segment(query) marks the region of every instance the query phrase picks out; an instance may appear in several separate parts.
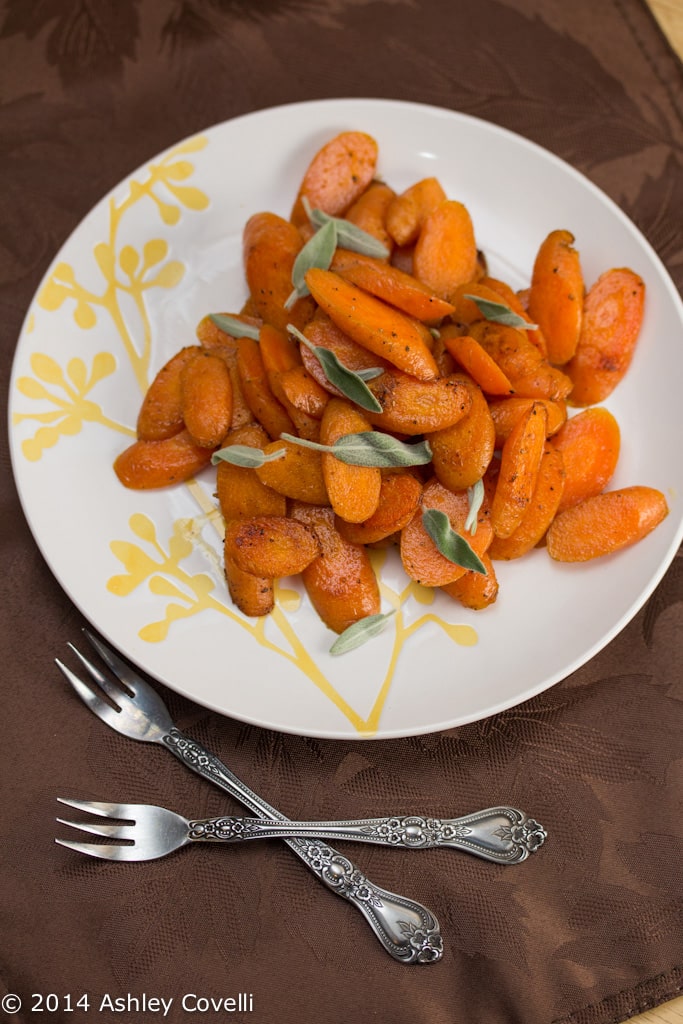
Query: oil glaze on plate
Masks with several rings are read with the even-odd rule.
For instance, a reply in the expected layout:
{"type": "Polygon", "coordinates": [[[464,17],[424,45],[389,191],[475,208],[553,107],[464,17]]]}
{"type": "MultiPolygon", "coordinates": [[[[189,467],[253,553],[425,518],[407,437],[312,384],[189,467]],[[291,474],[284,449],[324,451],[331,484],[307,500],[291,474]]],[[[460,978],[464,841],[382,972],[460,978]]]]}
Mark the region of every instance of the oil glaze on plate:
{"type": "Polygon", "coordinates": [[[111,192],[85,218],[57,255],[31,305],[17,346],[10,391],[10,429],[13,465],[22,505],[37,543],[61,586],[98,631],[152,677],[205,706],[242,721],[297,734],[343,739],[402,737],[442,730],[492,715],[543,691],[588,661],[626,625],[660,581],[681,540],[682,461],[672,457],[683,374],[683,306],[654,250],[616,205],[572,168],[539,147],[490,123],[429,106],[381,100],[313,101],[261,111],[217,125],[156,157],[111,192]],[[513,563],[496,563],[501,588],[496,605],[478,614],[409,582],[394,551],[379,564],[384,610],[397,609],[383,635],[336,659],[327,653],[334,637],[320,622],[295,579],[278,586],[276,612],[261,621],[244,618],[231,603],[221,571],[221,525],[213,497],[213,470],[207,470],[193,485],[146,493],[123,489],[111,469],[116,455],[131,442],[143,390],[161,365],[182,346],[195,343],[195,325],[209,311],[238,311],[247,295],[240,252],[242,228],[250,214],[265,209],[287,216],[307,162],[325,141],[347,128],[367,131],[379,141],[379,174],[398,191],[424,176],[437,175],[449,195],[467,204],[492,273],[518,287],[527,286],[537,247],[550,229],[567,227],[575,236],[588,286],[609,266],[631,266],[647,285],[646,315],[639,347],[628,375],[606,403],[622,427],[622,453],[612,486],[647,484],[664,491],[672,511],[663,524],[635,548],[583,565],[556,565],[542,548],[513,563]],[[262,139],[269,138],[268,159],[263,159],[262,139]]]}

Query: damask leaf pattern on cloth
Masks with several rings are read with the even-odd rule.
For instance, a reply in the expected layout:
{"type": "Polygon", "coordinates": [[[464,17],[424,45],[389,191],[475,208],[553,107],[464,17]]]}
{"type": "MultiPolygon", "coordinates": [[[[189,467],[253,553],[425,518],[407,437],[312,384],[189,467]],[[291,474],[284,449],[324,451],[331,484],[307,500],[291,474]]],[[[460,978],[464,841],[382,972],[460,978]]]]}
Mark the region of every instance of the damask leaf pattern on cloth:
{"type": "MultiPolygon", "coordinates": [[[[447,952],[439,965],[409,969],[388,959],[356,911],[320,887],[283,843],[267,841],[229,849],[204,845],[143,865],[90,861],[55,846],[56,795],[155,803],[192,817],[242,812],[238,805],[156,748],[122,739],[83,708],[51,666],[85,622],[48,571],[25,523],[3,449],[1,622],[6,675],[2,683],[4,836],[1,852],[0,990],[154,994],[176,1000],[169,1020],[182,1023],[182,993],[221,997],[253,992],[253,1021],[307,1024],[391,1019],[396,1024],[614,1024],[683,992],[683,660],[683,584],[680,555],[635,619],[587,664],[550,690],[508,711],[448,732],[397,740],[349,744],[288,735],[225,719],[170,692],[162,692],[179,727],[211,749],[286,815],[301,818],[348,818],[412,812],[447,818],[503,802],[519,806],[549,830],[544,848],[517,867],[501,867],[449,850],[414,852],[346,844],[341,851],[378,883],[426,903],[440,920],[447,952]]],[[[0,10],[0,336],[5,367],[9,367],[24,314],[62,242],[100,197],[156,154],[224,119],[272,105],[331,96],[385,96],[455,109],[515,130],[569,161],[609,194],[650,240],[680,289],[683,285],[683,74],[640,0],[455,0],[262,0],[6,0],[0,10]]],[[[249,160],[268,160],[270,140],[263,138],[249,160]]],[[[79,1016],[61,1007],[56,1024],[79,1024],[79,1016]]]]}

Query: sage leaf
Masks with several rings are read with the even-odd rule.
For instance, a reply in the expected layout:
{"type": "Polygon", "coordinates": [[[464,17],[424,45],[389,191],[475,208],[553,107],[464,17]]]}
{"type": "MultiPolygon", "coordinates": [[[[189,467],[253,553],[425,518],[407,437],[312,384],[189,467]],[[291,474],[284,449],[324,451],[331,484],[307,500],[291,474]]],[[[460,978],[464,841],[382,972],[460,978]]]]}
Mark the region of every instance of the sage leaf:
{"type": "MultiPolygon", "coordinates": [[[[319,361],[327,379],[346,397],[367,411],[381,413],[383,407],[367,386],[361,374],[349,369],[339,360],[335,353],[323,346],[316,346],[300,331],[290,323],[286,329],[292,334],[314,354],[319,361]]],[[[384,371],[380,368],[371,368],[372,377],[365,379],[371,379],[384,371]]]]}
{"type": "Polygon", "coordinates": [[[469,531],[473,536],[476,532],[478,521],[478,514],[482,505],[485,493],[483,479],[480,478],[472,487],[467,488],[467,494],[469,505],[468,515],[465,522],[465,529],[469,531]]]}
{"type": "Polygon", "coordinates": [[[486,299],[470,294],[465,294],[464,297],[473,301],[485,319],[508,326],[530,330],[538,329],[538,325],[527,321],[512,310],[507,304],[486,299]]]}
{"type": "Polygon", "coordinates": [[[350,465],[380,468],[388,468],[428,464],[431,460],[432,454],[429,444],[425,441],[414,444],[407,444],[379,431],[363,431],[342,436],[335,441],[333,445],[326,445],[285,433],[279,435],[282,439],[333,455],[340,461],[350,465]]]}
{"type": "Polygon", "coordinates": [[[329,269],[337,244],[337,231],[335,223],[331,220],[322,225],[311,237],[298,253],[292,268],[292,278],[293,290],[285,303],[285,308],[289,309],[297,299],[310,294],[308,287],[305,281],[305,274],[310,268],[329,269]]]}
{"type": "Polygon", "coordinates": [[[443,511],[436,509],[428,509],[423,512],[422,521],[425,529],[441,554],[450,561],[466,569],[487,575],[486,567],[464,537],[452,529],[448,517],[443,511]]]}
{"type": "Polygon", "coordinates": [[[234,443],[213,453],[211,461],[214,466],[223,461],[244,468],[258,468],[268,462],[275,461],[283,457],[286,453],[284,448],[273,452],[267,453],[258,448],[234,443]]]}
{"type": "Polygon", "coordinates": [[[259,328],[253,325],[247,324],[235,317],[223,314],[210,314],[209,318],[219,329],[233,337],[247,337],[255,340],[259,340],[259,328]]]}
{"type": "Polygon", "coordinates": [[[349,221],[342,218],[334,217],[317,208],[313,209],[307,208],[307,212],[312,224],[319,228],[328,223],[333,223],[336,229],[337,245],[348,250],[379,259],[387,259],[390,253],[386,246],[375,237],[349,221]]]}
{"type": "Polygon", "coordinates": [[[395,614],[395,608],[387,613],[381,613],[365,617],[352,624],[339,635],[330,648],[329,653],[334,656],[346,653],[362,645],[383,631],[390,617],[395,614]]]}

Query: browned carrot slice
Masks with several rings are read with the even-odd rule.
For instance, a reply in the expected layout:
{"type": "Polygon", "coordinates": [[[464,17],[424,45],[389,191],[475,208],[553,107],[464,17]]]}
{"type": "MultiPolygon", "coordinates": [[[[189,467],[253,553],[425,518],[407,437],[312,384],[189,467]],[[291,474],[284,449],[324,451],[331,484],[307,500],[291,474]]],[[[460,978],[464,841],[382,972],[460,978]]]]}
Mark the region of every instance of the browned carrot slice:
{"type": "Polygon", "coordinates": [[[602,407],[592,407],[581,412],[569,419],[552,439],[552,447],[562,452],[566,474],[563,497],[559,507],[560,512],[587,497],[600,493],[610,481],[616,468],[620,450],[620,431],[618,423],[610,411],[602,407]]]}
{"type": "MultiPolygon", "coordinates": [[[[253,469],[235,465],[221,460],[216,467],[216,496],[223,516],[226,521],[246,518],[256,515],[285,515],[287,506],[286,497],[264,484],[253,469]]],[[[264,429],[258,424],[252,424],[232,431],[224,440],[224,445],[238,444],[263,449],[270,443],[269,438],[264,429]]]]}
{"type": "Polygon", "coordinates": [[[387,210],[395,195],[393,189],[385,183],[380,181],[372,181],[368,187],[350,207],[345,212],[344,218],[374,237],[386,247],[389,255],[393,248],[393,241],[386,227],[387,210]]]}
{"type": "MultiPolygon", "coordinates": [[[[367,519],[376,511],[380,497],[381,473],[380,468],[350,465],[339,460],[332,454],[322,453],[322,467],[324,480],[331,505],[337,515],[349,522],[362,522],[367,519]]],[[[371,425],[358,409],[344,400],[332,397],[327,405],[321,423],[320,438],[321,444],[332,445],[340,438],[349,434],[365,432],[372,429],[371,425]]]]}
{"type": "Polygon", "coordinates": [[[278,440],[266,445],[263,450],[268,454],[284,450],[284,456],[257,468],[255,472],[262,483],[288,498],[323,506],[330,505],[322,469],[322,456],[320,452],[297,444],[287,440],[278,440]]]}
{"type": "MultiPolygon", "coordinates": [[[[326,348],[333,352],[344,366],[351,370],[356,371],[374,368],[390,368],[391,364],[356,342],[333,322],[322,310],[318,310],[303,332],[307,339],[314,345],[326,348]]],[[[328,380],[318,359],[307,346],[302,345],[300,350],[304,366],[311,375],[326,391],[339,397],[343,397],[342,393],[328,380]]]]}
{"type": "Polygon", "coordinates": [[[295,226],[275,213],[263,212],[252,215],[246,223],[243,233],[243,255],[246,277],[254,309],[262,320],[282,330],[291,322],[301,330],[314,311],[314,306],[309,296],[297,299],[289,309],[284,306],[292,291],[292,269],[297,255],[303,245],[303,239],[295,226]]]}
{"type": "Polygon", "coordinates": [[[520,524],[533,496],[546,439],[547,418],[545,409],[540,403],[533,403],[529,411],[521,417],[503,446],[499,474],[491,511],[491,525],[496,536],[504,538],[510,536],[520,524]]]}
{"type": "MultiPolygon", "coordinates": [[[[203,348],[212,354],[221,357],[228,367],[232,386],[233,408],[231,428],[236,429],[249,423],[253,420],[253,415],[245,399],[237,367],[237,339],[223,331],[216,325],[208,314],[199,323],[196,330],[197,336],[203,348]]],[[[260,327],[261,321],[251,317],[244,316],[240,314],[226,314],[232,318],[245,323],[252,327],[260,327]]]]}
{"type": "Polygon", "coordinates": [[[290,406],[301,411],[316,419],[321,419],[330,395],[315,379],[302,364],[282,373],[279,378],[279,383],[283,394],[290,406]]]}
{"type": "Polygon", "coordinates": [[[183,369],[203,351],[199,346],[186,346],[169,359],[156,375],[144,397],[137,420],[137,436],[139,440],[160,440],[179,432],[184,426],[182,403],[181,376],[183,369]]]}
{"type": "Polygon", "coordinates": [[[455,310],[453,306],[437,296],[422,282],[383,261],[339,248],[334,255],[330,269],[345,279],[402,311],[428,325],[435,325],[455,310]]]}
{"type": "Polygon", "coordinates": [[[427,532],[422,521],[422,513],[428,509],[439,509],[447,515],[454,531],[461,534],[479,557],[488,549],[493,536],[487,506],[482,506],[477,519],[477,527],[474,535],[464,528],[469,512],[469,501],[466,491],[452,492],[434,478],[425,484],[418,509],[410,521],[401,532],[400,547],[401,559],[406,572],[413,579],[426,586],[443,586],[461,577],[467,570],[442,555],[427,532]]]}
{"type": "Polygon", "coordinates": [[[273,394],[268,383],[267,375],[258,343],[253,338],[242,337],[237,340],[237,367],[244,395],[254,418],[262,424],[272,439],[276,439],[283,432],[292,432],[294,428],[290,416],[273,394]]]}
{"type": "Polygon", "coordinates": [[[373,179],[377,162],[378,148],[376,141],[368,134],[356,131],[347,131],[339,134],[323,146],[312,159],[304,174],[290,218],[295,225],[305,224],[307,217],[302,201],[303,197],[307,198],[312,208],[318,208],[329,214],[336,216],[341,215],[364,191],[373,179]]]}
{"type": "Polygon", "coordinates": [[[627,268],[609,270],[600,277],[590,289],[585,300],[582,330],[574,357],[567,367],[567,372],[573,383],[571,403],[581,406],[595,404],[604,400],[622,379],[631,363],[642,324],[645,296],[645,284],[640,276],[627,268]]]}
{"type": "Polygon", "coordinates": [[[494,566],[488,551],[481,554],[481,559],[486,569],[486,575],[470,570],[466,571],[461,577],[452,583],[443,585],[440,589],[465,607],[475,610],[481,610],[493,604],[497,598],[499,590],[499,585],[494,566]]]}
{"type": "Polygon", "coordinates": [[[363,618],[380,612],[380,596],[378,583],[367,551],[363,546],[351,543],[343,538],[335,526],[333,509],[297,503],[292,506],[291,515],[313,531],[322,548],[322,554],[302,571],[302,580],[311,603],[327,627],[337,633],[341,633],[349,626],[363,618]]]}
{"type": "Polygon", "coordinates": [[[270,613],[274,607],[274,584],[272,579],[245,572],[238,567],[232,559],[229,553],[224,551],[224,571],[229,593],[233,601],[242,613],[250,617],[261,617],[270,613]]]}
{"type": "Polygon", "coordinates": [[[509,560],[518,558],[527,553],[541,541],[558,510],[563,490],[565,477],[562,454],[546,446],[539,468],[536,484],[529,505],[517,527],[508,538],[494,537],[489,550],[490,557],[497,560],[509,560]]]}
{"type": "Polygon", "coordinates": [[[398,246],[405,247],[415,242],[427,216],[448,197],[437,178],[429,177],[420,180],[409,187],[392,201],[387,211],[387,230],[398,246]]]}
{"type": "Polygon", "coordinates": [[[459,335],[457,328],[446,327],[441,332],[441,336],[444,346],[457,362],[476,382],[483,391],[490,395],[510,395],[513,390],[511,382],[500,367],[482,345],[474,338],[469,335],[459,335]]]}
{"type": "Polygon", "coordinates": [[[233,396],[231,379],[228,367],[223,359],[208,352],[204,352],[185,366],[181,374],[181,390],[183,418],[187,429],[194,442],[202,447],[213,448],[218,446],[230,429],[233,410],[233,396]]]}
{"type": "Polygon", "coordinates": [[[185,429],[168,438],[148,441],[139,439],[118,455],[114,463],[114,470],[121,483],[128,488],[144,490],[166,487],[188,479],[210,464],[212,450],[195,444],[185,429]]]}
{"type": "Polygon", "coordinates": [[[661,491],[650,487],[638,485],[605,492],[586,499],[559,514],[550,526],[547,536],[547,546],[550,556],[556,560],[567,562],[581,562],[612,553],[637,542],[649,534],[668,514],[667,502],[661,491]]]}
{"type": "Polygon", "coordinates": [[[454,491],[465,490],[482,478],[493,456],[495,445],[495,429],[486,399],[479,386],[467,377],[463,377],[462,382],[470,397],[470,408],[466,415],[452,426],[426,435],[433,454],[432,462],[435,475],[443,485],[454,491]]]}
{"type": "Polygon", "coordinates": [[[501,448],[517,422],[531,407],[536,400],[544,406],[547,416],[547,436],[552,438],[567,420],[566,403],[548,400],[514,396],[489,402],[489,409],[493,420],[496,433],[496,448],[501,448]]]}
{"type": "Polygon", "coordinates": [[[225,535],[225,553],[242,571],[271,579],[298,574],[321,553],[320,544],[312,532],[301,523],[287,516],[258,515],[228,522],[225,535]]]}
{"type": "Polygon", "coordinates": [[[421,380],[432,379],[439,373],[432,355],[421,333],[413,322],[402,313],[330,271],[313,268],[306,273],[305,278],[311,293],[322,308],[340,329],[365,348],[421,380]]]}
{"type": "Polygon", "coordinates": [[[549,361],[555,365],[563,365],[571,359],[576,349],[581,328],[585,287],[579,254],[574,245],[574,236],[567,230],[556,230],[549,233],[539,248],[534,264],[528,302],[528,312],[533,321],[538,322],[546,341],[549,361]]]}
{"type": "Polygon", "coordinates": [[[412,473],[404,471],[390,471],[383,474],[380,491],[380,497],[377,509],[367,520],[359,523],[350,523],[337,517],[335,524],[342,536],[349,541],[356,544],[374,544],[387,538],[401,530],[409,522],[418,506],[422,490],[422,484],[412,473]]]}
{"type": "Polygon", "coordinates": [[[453,374],[428,381],[421,381],[399,370],[391,369],[367,383],[369,388],[382,407],[382,413],[366,412],[367,419],[375,426],[387,431],[411,436],[450,427],[467,415],[471,405],[471,397],[460,375],[453,374]]]}
{"type": "Polygon", "coordinates": [[[472,221],[467,208],[460,202],[453,200],[445,200],[429,214],[422,227],[415,245],[413,264],[414,275],[438,295],[449,302],[452,294],[459,285],[474,280],[477,268],[477,249],[472,221]]]}

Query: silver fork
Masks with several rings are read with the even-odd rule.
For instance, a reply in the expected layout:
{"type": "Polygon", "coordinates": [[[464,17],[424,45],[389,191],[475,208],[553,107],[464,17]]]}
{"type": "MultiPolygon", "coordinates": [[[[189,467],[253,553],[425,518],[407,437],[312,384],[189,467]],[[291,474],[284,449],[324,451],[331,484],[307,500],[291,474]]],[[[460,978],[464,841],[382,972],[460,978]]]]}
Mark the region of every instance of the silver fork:
{"type": "Polygon", "coordinates": [[[133,845],[89,843],[57,839],[57,843],[75,851],[108,860],[139,861],[156,859],[192,842],[211,842],[236,843],[257,839],[293,837],[319,838],[327,837],[413,849],[444,847],[464,850],[497,863],[514,864],[524,860],[544,842],[547,834],[540,824],[511,807],[495,807],[456,819],[433,819],[414,815],[346,821],[310,821],[300,822],[229,816],[189,820],[165,808],[152,805],[94,802],[57,798],[61,804],[98,816],[131,823],[118,825],[56,819],[61,823],[97,836],[126,841],[133,845]]]}
{"type": "MultiPolygon", "coordinates": [[[[250,789],[215,756],[176,727],[161,697],[111,649],[86,629],[84,634],[117,679],[115,683],[72,645],[68,644],[92,680],[113,704],[114,708],[60,660],[55,659],[59,668],[88,708],[114,730],[134,740],[160,744],[172,753],[186,766],[227,792],[260,818],[288,821],[286,817],[250,789]]],[[[319,840],[293,837],[284,840],[324,885],[357,908],[368,922],[385,950],[395,959],[406,964],[433,963],[443,958],[443,944],[437,919],[427,908],[417,902],[385,890],[369,880],[350,860],[319,840]]]]}

